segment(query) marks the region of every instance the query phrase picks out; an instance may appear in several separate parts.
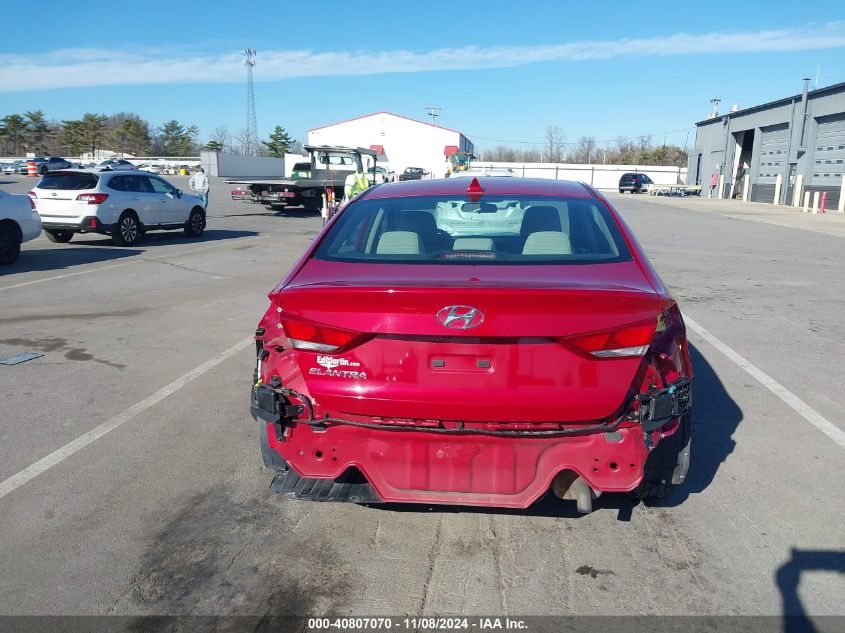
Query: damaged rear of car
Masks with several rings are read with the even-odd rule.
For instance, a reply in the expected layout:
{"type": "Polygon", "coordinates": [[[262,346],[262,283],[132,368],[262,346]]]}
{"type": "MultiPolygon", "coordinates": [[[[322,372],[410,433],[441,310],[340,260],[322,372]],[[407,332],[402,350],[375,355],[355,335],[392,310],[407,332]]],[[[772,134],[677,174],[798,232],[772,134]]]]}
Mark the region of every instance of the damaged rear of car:
{"type": "Polygon", "coordinates": [[[269,295],[271,304],[256,332],[256,363],[251,411],[258,421],[264,463],[277,471],[272,486],[278,492],[316,500],[461,504],[525,508],[549,491],[576,502],[580,511],[589,512],[594,498],[603,492],[626,492],[642,497],[661,496],[685,478],[689,460],[691,368],[682,316],[624,223],[603,196],[581,184],[517,179],[472,179],[383,185],[362,195],[337,215],[283,282],[269,295]]]}

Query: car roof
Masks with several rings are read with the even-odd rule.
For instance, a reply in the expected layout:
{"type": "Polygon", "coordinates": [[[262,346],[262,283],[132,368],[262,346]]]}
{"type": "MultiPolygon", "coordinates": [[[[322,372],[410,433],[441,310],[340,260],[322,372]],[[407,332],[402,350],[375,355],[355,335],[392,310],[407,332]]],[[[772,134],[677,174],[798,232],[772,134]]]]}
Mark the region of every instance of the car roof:
{"type": "Polygon", "coordinates": [[[122,175],[134,174],[136,175],[155,176],[147,171],[138,169],[106,170],[102,170],[94,168],[80,168],[78,169],[67,169],[50,171],[48,175],[69,174],[77,173],[82,174],[91,174],[99,176],[122,175]]]}
{"type": "MultiPolygon", "coordinates": [[[[594,195],[586,185],[574,181],[511,177],[478,177],[477,180],[487,195],[528,195],[588,198],[594,195]]],[[[440,179],[407,181],[393,183],[386,183],[367,191],[364,197],[368,199],[385,199],[397,197],[406,197],[436,195],[462,195],[467,193],[467,189],[474,179],[460,178],[444,178],[440,179]]]]}

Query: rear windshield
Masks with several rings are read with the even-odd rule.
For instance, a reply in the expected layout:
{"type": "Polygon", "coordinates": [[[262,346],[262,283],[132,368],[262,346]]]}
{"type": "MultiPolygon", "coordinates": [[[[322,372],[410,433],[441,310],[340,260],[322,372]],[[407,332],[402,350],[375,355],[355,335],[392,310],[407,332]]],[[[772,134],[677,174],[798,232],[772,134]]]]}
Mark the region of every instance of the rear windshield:
{"type": "Polygon", "coordinates": [[[96,174],[82,173],[58,173],[52,174],[48,173],[41,180],[36,187],[40,189],[63,190],[83,190],[95,188],[98,182],[98,178],[96,174]]]}
{"type": "Polygon", "coordinates": [[[363,199],[353,203],[343,211],[319,246],[315,258],[324,260],[375,263],[506,264],[553,264],[606,263],[628,261],[631,257],[612,215],[602,203],[594,199],[508,196],[486,196],[475,203],[465,196],[436,197],[432,196],[376,200],[363,199]]]}

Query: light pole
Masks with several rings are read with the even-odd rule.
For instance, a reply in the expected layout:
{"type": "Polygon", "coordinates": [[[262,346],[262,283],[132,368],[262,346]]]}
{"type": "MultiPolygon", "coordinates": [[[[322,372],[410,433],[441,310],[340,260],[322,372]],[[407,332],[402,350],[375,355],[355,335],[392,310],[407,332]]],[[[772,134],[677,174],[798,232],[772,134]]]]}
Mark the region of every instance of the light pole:
{"type": "Polygon", "coordinates": [[[440,116],[441,108],[434,106],[430,106],[426,108],[426,110],[428,115],[431,116],[432,123],[434,126],[436,117],[440,116]]]}

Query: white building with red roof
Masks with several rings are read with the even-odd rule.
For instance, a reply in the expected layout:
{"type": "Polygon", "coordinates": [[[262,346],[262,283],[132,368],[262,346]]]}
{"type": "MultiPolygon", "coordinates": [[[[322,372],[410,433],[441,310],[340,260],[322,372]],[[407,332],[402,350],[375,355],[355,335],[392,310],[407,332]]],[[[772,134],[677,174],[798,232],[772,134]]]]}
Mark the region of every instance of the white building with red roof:
{"type": "Polygon", "coordinates": [[[447,169],[447,157],[457,151],[473,153],[473,144],[465,135],[456,130],[387,112],[379,112],[312,129],[308,133],[308,145],[331,145],[372,148],[379,152],[378,163],[389,167],[397,176],[408,167],[422,167],[434,177],[443,177],[447,169]]]}

